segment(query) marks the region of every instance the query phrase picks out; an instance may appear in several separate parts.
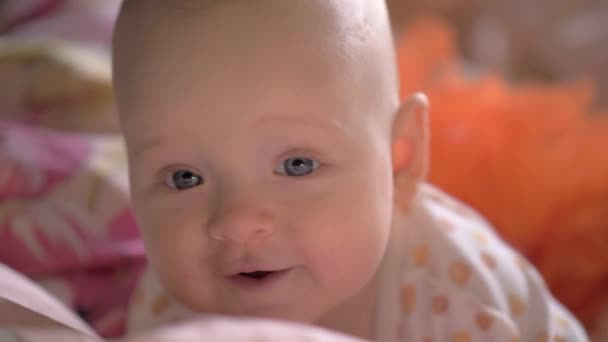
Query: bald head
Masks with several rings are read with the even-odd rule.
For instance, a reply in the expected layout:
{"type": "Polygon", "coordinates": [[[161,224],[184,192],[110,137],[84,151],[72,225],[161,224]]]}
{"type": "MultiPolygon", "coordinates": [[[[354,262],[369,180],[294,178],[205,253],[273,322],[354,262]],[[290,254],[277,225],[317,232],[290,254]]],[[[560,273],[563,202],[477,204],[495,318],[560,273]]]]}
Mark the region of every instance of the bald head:
{"type": "Polygon", "coordinates": [[[211,74],[224,72],[223,76],[213,80],[216,87],[227,87],[233,91],[236,84],[221,84],[225,82],[235,82],[231,75],[239,79],[266,79],[271,76],[293,82],[294,76],[307,83],[325,82],[328,75],[341,73],[340,77],[358,90],[347,96],[376,96],[377,100],[370,109],[377,117],[382,112],[395,110],[398,104],[398,87],[390,29],[384,1],[354,0],[266,0],[252,1],[232,0],[216,1],[125,0],[116,28],[114,44],[115,81],[121,114],[136,112],[136,108],[125,108],[126,97],[135,107],[139,101],[149,101],[153,93],[142,94],[140,84],[153,82],[166,73],[192,75],[196,74],[207,80],[211,80],[211,74]]]}
{"type": "MultiPolygon", "coordinates": [[[[206,27],[215,30],[223,13],[229,15],[222,20],[225,25],[243,28],[250,24],[260,29],[265,27],[282,34],[288,34],[292,31],[304,30],[314,39],[316,35],[338,31],[347,46],[351,39],[371,38],[376,39],[385,39],[388,25],[384,1],[380,0],[367,1],[361,0],[295,0],[291,1],[271,0],[248,1],[238,0],[155,0],[148,1],[140,0],[124,0],[120,16],[116,29],[116,43],[120,46],[122,34],[130,32],[136,35],[146,36],[154,29],[165,30],[169,27],[176,29],[191,21],[197,22],[199,32],[206,27]],[[288,27],[292,29],[284,31],[288,27]]],[[[248,30],[240,33],[244,36],[248,32],[254,34],[250,25],[248,30]]]]}

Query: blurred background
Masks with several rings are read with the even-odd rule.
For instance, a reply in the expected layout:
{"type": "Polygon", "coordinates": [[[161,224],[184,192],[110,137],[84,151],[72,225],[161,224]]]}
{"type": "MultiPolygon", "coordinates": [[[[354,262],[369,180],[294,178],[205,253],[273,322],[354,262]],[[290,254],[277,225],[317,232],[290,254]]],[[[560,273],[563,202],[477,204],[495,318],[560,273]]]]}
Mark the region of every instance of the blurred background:
{"type": "MultiPolygon", "coordinates": [[[[395,36],[402,98],[413,91],[425,91],[431,100],[432,151],[430,181],[479,210],[494,224],[501,235],[539,268],[554,294],[579,317],[597,342],[608,340],[608,0],[537,0],[533,1],[463,0],[387,0],[395,36]]],[[[119,336],[123,331],[128,299],[146,262],[128,200],[126,162],[112,96],[110,64],[110,40],[120,0],[0,0],[0,261],[24,273],[62,299],[105,336],[119,336]]]]}

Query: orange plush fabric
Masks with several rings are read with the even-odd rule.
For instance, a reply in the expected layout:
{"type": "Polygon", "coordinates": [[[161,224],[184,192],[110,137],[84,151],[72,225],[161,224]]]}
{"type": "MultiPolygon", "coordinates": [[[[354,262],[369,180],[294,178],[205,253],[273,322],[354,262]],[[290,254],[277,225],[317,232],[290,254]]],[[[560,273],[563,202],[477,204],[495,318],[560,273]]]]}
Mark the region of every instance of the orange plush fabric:
{"type": "Polygon", "coordinates": [[[404,35],[398,38],[398,57],[403,96],[417,90],[426,92],[431,102],[431,162],[430,181],[479,210],[496,226],[502,236],[524,254],[539,268],[555,295],[577,315],[591,329],[601,313],[608,313],[608,110],[591,110],[594,89],[590,80],[567,84],[509,84],[498,75],[487,73],[474,76],[458,58],[452,31],[440,21],[430,18],[421,18],[412,23],[404,35]]]}

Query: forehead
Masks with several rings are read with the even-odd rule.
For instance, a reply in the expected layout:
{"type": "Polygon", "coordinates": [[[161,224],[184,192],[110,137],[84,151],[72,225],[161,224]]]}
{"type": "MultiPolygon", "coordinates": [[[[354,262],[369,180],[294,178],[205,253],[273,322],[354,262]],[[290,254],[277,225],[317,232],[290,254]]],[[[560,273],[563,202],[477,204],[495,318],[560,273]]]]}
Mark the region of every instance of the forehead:
{"type": "Polygon", "coordinates": [[[171,120],[185,113],[195,113],[211,121],[241,120],[269,113],[284,115],[331,116],[342,116],[346,119],[356,113],[362,113],[377,106],[370,104],[375,97],[382,87],[376,86],[374,76],[383,72],[376,69],[380,64],[369,50],[376,48],[369,43],[370,28],[364,20],[347,22],[316,8],[303,7],[299,12],[277,6],[264,8],[252,6],[233,6],[225,5],[202,16],[176,16],[156,21],[144,20],[141,25],[148,25],[151,29],[126,30],[123,47],[117,58],[118,93],[126,123],[145,117],[147,121],[171,120]],[[313,25],[311,18],[317,18],[313,25]]]}

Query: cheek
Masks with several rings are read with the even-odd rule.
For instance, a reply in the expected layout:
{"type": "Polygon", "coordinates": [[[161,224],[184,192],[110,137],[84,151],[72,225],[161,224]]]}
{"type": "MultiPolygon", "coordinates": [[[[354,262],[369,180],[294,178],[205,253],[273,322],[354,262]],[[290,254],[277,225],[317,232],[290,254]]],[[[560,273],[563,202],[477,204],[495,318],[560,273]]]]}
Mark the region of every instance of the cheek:
{"type": "Polygon", "coordinates": [[[335,188],[315,204],[314,213],[310,212],[307,217],[315,217],[309,223],[310,227],[304,230],[310,235],[304,241],[309,241],[307,260],[326,281],[341,282],[352,282],[353,286],[366,282],[375,272],[384,255],[390,232],[392,201],[392,183],[390,165],[377,163],[368,168],[342,178],[335,188]]]}
{"type": "Polygon", "coordinates": [[[205,246],[204,233],[200,215],[195,215],[195,210],[182,206],[177,209],[172,206],[160,204],[149,198],[140,198],[134,197],[133,201],[139,226],[145,243],[146,253],[153,268],[163,280],[179,279],[200,277],[202,254],[205,246]]]}

